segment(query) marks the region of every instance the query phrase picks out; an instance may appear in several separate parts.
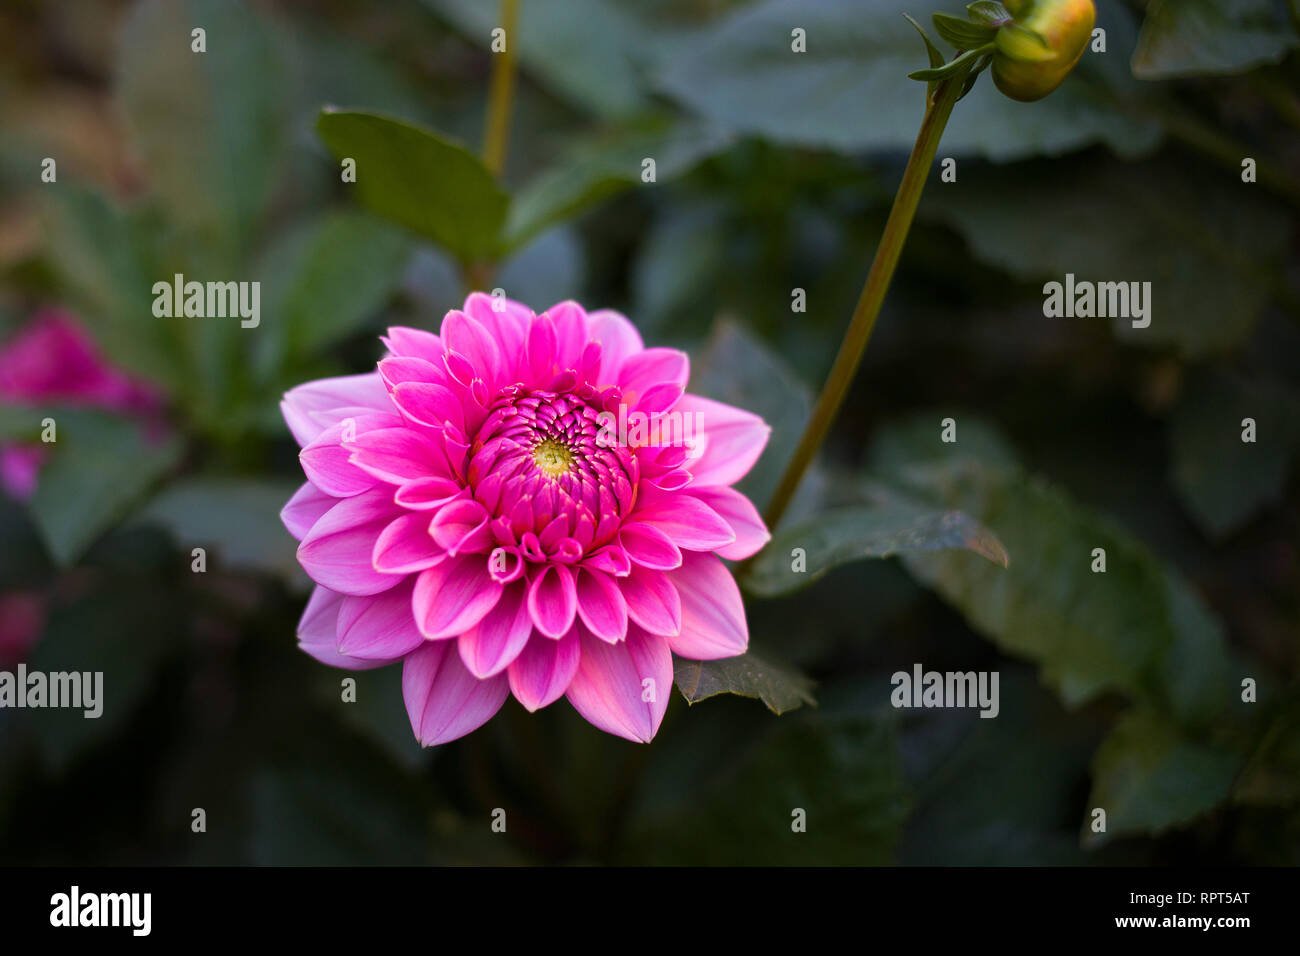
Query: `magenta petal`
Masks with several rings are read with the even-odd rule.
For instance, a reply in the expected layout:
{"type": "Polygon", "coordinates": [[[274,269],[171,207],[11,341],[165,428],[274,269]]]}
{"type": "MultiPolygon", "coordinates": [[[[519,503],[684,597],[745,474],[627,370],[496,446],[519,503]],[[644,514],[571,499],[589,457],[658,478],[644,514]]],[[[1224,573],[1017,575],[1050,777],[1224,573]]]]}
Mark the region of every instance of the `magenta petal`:
{"type": "Polygon", "coordinates": [[[403,693],[412,728],[422,746],[438,745],[458,738],[478,728],[495,714],[509,693],[509,684],[504,674],[483,681],[474,677],[464,665],[454,647],[448,642],[426,643],[405,659],[402,677],[403,693]]]}
{"type": "Polygon", "coordinates": [[[412,580],[409,578],[401,584],[381,594],[367,597],[345,596],[338,611],[337,634],[339,651],[352,657],[383,662],[391,662],[403,657],[422,643],[423,638],[415,624],[412,608],[412,580]]]}
{"type": "Polygon", "coordinates": [[[579,614],[586,627],[597,637],[609,643],[617,642],[625,637],[628,623],[628,615],[626,602],[618,585],[613,577],[596,570],[587,568],[578,570],[575,583],[579,614]]]}
{"type": "Polygon", "coordinates": [[[501,383],[501,356],[499,347],[486,327],[460,310],[451,310],[444,317],[441,328],[441,337],[448,350],[463,356],[468,360],[478,376],[484,379],[490,389],[495,389],[501,383]]]}
{"type": "Polygon", "coordinates": [[[642,339],[632,323],[622,315],[611,310],[599,310],[588,314],[588,334],[590,339],[601,344],[602,348],[599,381],[594,385],[601,387],[615,384],[623,365],[629,357],[644,350],[642,339]]]}
{"type": "Polygon", "coordinates": [[[508,668],[509,684],[516,698],[530,713],[547,706],[564,694],[578,668],[580,656],[580,641],[576,627],[557,641],[535,634],[508,668]]]}
{"type": "Polygon", "coordinates": [[[650,348],[630,356],[621,367],[617,384],[622,388],[625,398],[633,399],[642,395],[654,386],[666,383],[672,383],[685,387],[689,379],[689,359],[684,352],[667,348],[650,348]]]}
{"type": "Polygon", "coordinates": [[[569,630],[572,625],[577,609],[576,591],[572,572],[564,565],[546,565],[530,582],[528,596],[528,606],[536,628],[548,637],[559,638],[569,630]]]}
{"type": "Polygon", "coordinates": [[[680,598],[671,578],[670,573],[634,566],[630,574],[618,582],[628,608],[629,615],[636,624],[650,632],[663,635],[673,635],[680,631],[682,622],[680,598]]]}
{"type": "Polygon", "coordinates": [[[693,488],[688,492],[692,496],[698,498],[714,511],[730,526],[736,537],[736,541],[717,549],[718,555],[729,560],[743,560],[755,554],[772,538],[761,516],[748,497],[731,488],[719,486],[703,488],[693,488]]]}
{"type": "Polygon", "coordinates": [[[681,629],[679,634],[667,637],[671,648],[679,656],[699,660],[709,660],[734,656],[744,653],[748,645],[748,632],[744,606],[739,588],[729,569],[714,555],[687,552],[682,568],[670,573],[681,600],[681,629]]]}
{"type": "Polygon", "coordinates": [[[578,668],[567,690],[568,699],[583,717],[599,729],[636,742],[650,742],[661,724],[672,688],[673,674],[672,659],[667,640],[632,626],[625,641],[611,645],[585,634],[581,634],[581,657],[578,668]]]}
{"type": "Polygon", "coordinates": [[[506,587],[494,608],[472,629],[462,634],[458,640],[459,653],[467,668],[479,679],[491,677],[506,669],[518,656],[528,642],[533,630],[532,620],[526,603],[527,587],[523,580],[517,580],[506,587]]]}
{"type": "Polygon", "coordinates": [[[383,340],[393,355],[415,357],[440,366],[445,349],[438,336],[427,331],[401,326],[389,327],[383,340]]]}
{"type": "Polygon", "coordinates": [[[344,596],[317,585],[311,594],[297,629],[299,648],[326,665],[355,670],[368,669],[380,666],[389,662],[349,658],[338,650],[337,621],[344,596]]]}
{"type": "Polygon", "coordinates": [[[320,518],[339,500],[321,491],[310,482],[306,482],[291,498],[281,512],[281,518],[286,528],[295,539],[301,541],[320,518]]]}
{"type": "Polygon", "coordinates": [[[463,435],[466,427],[463,403],[449,387],[433,383],[415,382],[404,382],[397,385],[393,392],[393,402],[407,418],[416,423],[432,427],[442,427],[448,423],[463,435]]]}
{"type": "Polygon", "coordinates": [[[732,485],[745,476],[762,453],[770,433],[770,427],[758,416],[725,404],[686,393],[673,410],[694,416],[696,434],[702,437],[704,446],[701,456],[686,466],[695,477],[694,486],[732,485]]]}
{"type": "Polygon", "coordinates": [[[582,306],[570,299],[550,307],[546,312],[553,324],[556,342],[555,363],[559,370],[576,369],[579,365],[583,350],[589,339],[587,329],[587,316],[582,306]]]}
{"type": "Polygon", "coordinates": [[[491,544],[492,536],[488,524],[490,515],[483,505],[472,499],[464,499],[447,504],[436,512],[429,530],[435,542],[451,554],[485,551],[491,544]]]}
{"type": "Polygon", "coordinates": [[[413,603],[417,624],[425,638],[436,639],[458,636],[473,627],[495,606],[504,587],[490,576],[485,555],[472,554],[452,557],[440,564],[420,573],[415,584],[413,603]]]}
{"type": "Polygon", "coordinates": [[[392,413],[393,407],[383,383],[377,371],[363,374],[318,380],[298,386],[286,393],[281,404],[281,410],[286,423],[300,446],[305,446],[314,440],[322,431],[349,416],[378,411],[392,413]]]}
{"type": "Polygon", "coordinates": [[[619,544],[631,560],[645,567],[660,570],[670,570],[679,567],[682,561],[682,554],[678,547],[666,533],[653,525],[639,522],[631,522],[624,525],[619,532],[619,544]]]}
{"type": "Polygon", "coordinates": [[[635,511],[632,516],[635,521],[651,525],[668,536],[679,548],[697,551],[712,551],[735,542],[735,533],[721,517],[700,500],[687,494],[675,494],[671,493],[635,511]]]}
{"type": "Polygon", "coordinates": [[[400,424],[400,419],[395,415],[368,414],[361,416],[350,416],[323,431],[300,452],[299,458],[307,478],[320,489],[336,497],[348,497],[370,489],[376,482],[375,477],[362,470],[350,461],[351,453],[347,445],[366,431],[400,424]]]}
{"type": "Polygon", "coordinates": [[[446,555],[443,549],[437,545],[429,533],[430,517],[426,511],[402,514],[383,529],[374,543],[372,562],[375,568],[381,571],[397,574],[407,574],[427,569],[443,561],[446,555]]]}
{"type": "Polygon", "coordinates": [[[309,576],[319,584],[344,594],[365,595],[379,593],[397,584],[401,577],[377,571],[372,562],[374,545],[381,532],[399,513],[391,498],[391,488],[381,486],[374,490],[340,500],[316,522],[298,547],[298,559],[309,576]]]}
{"type": "Polygon", "coordinates": [[[418,510],[431,510],[437,508],[458,497],[464,491],[458,482],[448,478],[430,477],[413,480],[399,487],[394,496],[395,503],[403,507],[418,510]]]}
{"type": "Polygon", "coordinates": [[[449,479],[450,475],[445,455],[433,440],[408,427],[374,429],[359,435],[348,447],[352,464],[375,479],[401,485],[420,480],[439,477],[449,479]]]}

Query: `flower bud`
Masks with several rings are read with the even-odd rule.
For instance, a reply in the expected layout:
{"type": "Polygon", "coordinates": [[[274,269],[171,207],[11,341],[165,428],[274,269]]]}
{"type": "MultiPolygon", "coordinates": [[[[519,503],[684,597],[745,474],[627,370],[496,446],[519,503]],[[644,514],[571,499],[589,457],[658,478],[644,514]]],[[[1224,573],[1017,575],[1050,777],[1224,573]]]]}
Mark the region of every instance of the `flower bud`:
{"type": "Polygon", "coordinates": [[[1004,5],[1015,19],[998,30],[995,41],[997,49],[992,62],[992,71],[995,84],[1002,93],[1013,99],[1027,102],[1041,99],[1057,88],[1081,57],[1090,39],[1095,22],[1095,9],[1092,0],[1004,0],[1004,5]]]}

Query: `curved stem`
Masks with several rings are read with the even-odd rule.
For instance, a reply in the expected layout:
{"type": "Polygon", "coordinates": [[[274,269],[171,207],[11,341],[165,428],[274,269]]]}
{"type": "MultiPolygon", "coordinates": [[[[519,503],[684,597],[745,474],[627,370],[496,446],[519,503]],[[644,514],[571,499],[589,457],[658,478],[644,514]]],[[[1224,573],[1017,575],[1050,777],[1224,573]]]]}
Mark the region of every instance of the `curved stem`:
{"type": "Polygon", "coordinates": [[[493,174],[499,176],[503,170],[509,135],[510,118],[513,102],[515,83],[516,28],[518,9],[518,0],[501,0],[499,11],[500,24],[504,31],[505,45],[504,51],[495,55],[488,101],[484,145],[484,163],[493,174]]]}
{"type": "Polygon", "coordinates": [[[926,111],[873,262],[839,351],[806,428],[770,502],[764,517],[769,528],[775,528],[788,506],[804,473],[824,440],[844,401],[868,343],[902,251],[944,129],[966,80],[968,69],[942,80],[928,98],[926,111]]]}

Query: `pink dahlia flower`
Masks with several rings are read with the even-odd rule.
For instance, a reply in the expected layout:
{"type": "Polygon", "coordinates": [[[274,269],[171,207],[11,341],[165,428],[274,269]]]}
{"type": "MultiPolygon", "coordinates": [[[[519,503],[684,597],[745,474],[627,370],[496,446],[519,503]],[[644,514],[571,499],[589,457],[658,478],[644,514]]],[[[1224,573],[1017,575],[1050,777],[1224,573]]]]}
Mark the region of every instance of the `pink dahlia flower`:
{"type": "Polygon", "coordinates": [[[301,647],[322,662],[357,670],[402,660],[404,697],[415,735],[426,747],[459,738],[488,721],[510,693],[532,712],[565,696],[585,719],[602,730],[639,742],[652,739],[665,713],[673,679],[672,654],[695,659],[725,658],[745,652],[749,636],[740,592],[723,559],[745,559],[770,538],[751,501],[730,487],[750,469],[764,448],[770,428],[751,413],[687,393],[688,357],[675,349],[645,348],[634,326],[621,315],[564,302],[539,315],[519,303],[475,293],[443,319],[440,334],[400,327],[390,329],[377,372],[311,382],[290,391],[281,405],[308,480],[281,513],[315,588],[298,628],[301,647]]]}
{"type": "MultiPolygon", "coordinates": [[[[149,386],[132,378],[108,362],[99,351],[90,335],[73,317],[59,310],[49,309],[41,312],[0,349],[0,401],[17,404],[57,402],[149,416],[156,415],[161,405],[159,394],[149,386]]],[[[0,483],[10,495],[24,501],[32,496],[47,449],[39,444],[4,444],[0,446],[0,483]]]]}

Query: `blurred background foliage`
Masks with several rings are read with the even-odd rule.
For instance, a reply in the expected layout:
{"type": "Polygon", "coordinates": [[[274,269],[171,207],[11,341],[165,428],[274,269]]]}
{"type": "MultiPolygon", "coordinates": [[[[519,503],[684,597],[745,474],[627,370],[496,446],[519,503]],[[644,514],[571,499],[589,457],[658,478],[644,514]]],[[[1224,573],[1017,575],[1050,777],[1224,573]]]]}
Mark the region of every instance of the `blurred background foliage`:
{"type": "MultiPolygon", "coordinates": [[[[515,703],[471,738],[427,752],[413,743],[394,667],[357,674],[358,702],[340,702],[340,678],[293,645],[306,585],[277,512],[302,477],[276,404],[284,390],[308,378],[372,368],[387,324],[435,327],[473,273],[539,310],[566,297],[627,312],[648,340],[693,352],[693,390],[760,411],[775,425],[773,444],[745,487],[762,504],[792,447],[852,309],[922,112],[924,49],[901,15],[932,12],[905,0],[523,0],[516,41],[521,72],[508,159],[498,187],[477,168],[498,12],[484,0],[306,2],[13,0],[0,13],[0,337],[10,338],[40,306],[71,309],[114,362],[164,391],[171,431],[160,444],[112,414],[71,411],[30,503],[0,498],[0,595],[38,601],[43,621],[31,667],[105,671],[105,717],[0,710],[0,860],[12,863],[692,863],[1125,864],[1300,862],[1300,498],[1294,467],[1300,447],[1300,34],[1295,0],[1097,0],[1105,42],[1052,97],[1027,107],[1001,98],[986,78],[959,104],[938,155],[958,159],[956,183],[932,178],[876,336],[843,415],[772,551],[756,564],[746,600],[761,673],[695,673],[682,690],[760,690],[776,709],[727,693],[690,706],[677,697],[653,746],[639,747],[594,731],[562,703],[530,718],[515,703]],[[1154,320],[1146,331],[1098,319],[1044,319],[1042,283],[1070,272],[1082,279],[1153,282],[1154,320]],[[1001,714],[892,709],[889,675],[919,662],[928,669],[1000,671],[1001,714]],[[154,318],[151,285],[174,275],[262,282],[262,324],[154,318]],[[819,576],[780,574],[784,554],[803,539],[836,551],[819,576]],[[909,521],[957,509],[968,532],[953,542],[917,535],[909,521]],[[334,155],[369,149],[356,186],[341,184],[334,155]],[[402,133],[327,107],[384,114],[431,131],[402,133]],[[971,534],[1006,548],[1009,567],[969,552],[971,534]],[[428,170],[401,188],[366,169],[428,170]],[[791,28],[806,29],[808,53],[790,54],[791,28]],[[209,549],[207,573],[190,573],[194,546],[209,549]],[[1090,574],[1093,547],[1107,549],[1107,574],[1090,574]],[[508,833],[490,832],[492,808],[507,809],[508,833]],[[190,52],[191,27],[206,29],[207,53],[190,52]],[[938,441],[945,417],[957,420],[957,444],[938,441]],[[57,158],[57,183],[39,180],[45,156],[57,158]],[[1107,809],[1107,832],[1089,829],[1092,807],[1107,809]],[[189,830],[194,807],[207,810],[207,834],[189,830]],[[657,182],[640,182],[642,158],[656,158],[657,182]],[[1258,442],[1239,440],[1245,416],[1257,419],[1258,442]],[[1241,702],[1244,677],[1258,681],[1258,703],[1241,702]],[[794,807],[807,810],[807,833],[790,832],[794,807]],[[1257,161],[1258,182],[1242,182],[1243,158],[1257,161]]],[[[0,439],[31,438],[35,409],[7,406],[0,439]]]]}

